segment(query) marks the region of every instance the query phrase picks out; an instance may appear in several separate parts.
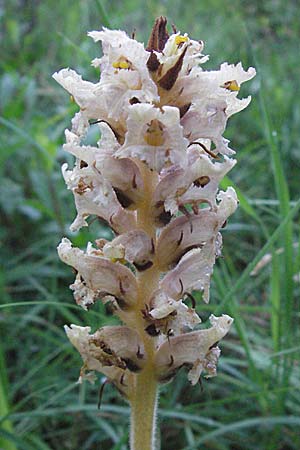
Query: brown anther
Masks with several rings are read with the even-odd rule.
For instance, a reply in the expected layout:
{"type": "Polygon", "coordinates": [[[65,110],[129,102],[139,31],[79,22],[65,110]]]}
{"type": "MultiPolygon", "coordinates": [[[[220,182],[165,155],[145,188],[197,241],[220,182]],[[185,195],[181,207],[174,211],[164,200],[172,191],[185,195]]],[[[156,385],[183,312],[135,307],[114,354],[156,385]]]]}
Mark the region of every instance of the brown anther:
{"type": "Polygon", "coordinates": [[[136,29],[134,28],[131,34],[131,39],[135,39],[136,33],[136,29]]]}
{"type": "Polygon", "coordinates": [[[177,244],[179,247],[182,242],[184,234],[182,229],[181,231],[180,238],[178,239],[177,244]]]}
{"type": "Polygon", "coordinates": [[[112,356],[114,352],[111,349],[104,341],[100,341],[100,342],[93,341],[94,344],[98,346],[100,346],[101,350],[105,353],[112,356]]]}
{"type": "Polygon", "coordinates": [[[172,26],[173,33],[176,34],[177,33],[177,29],[174,23],[172,23],[171,28],[172,26]]]}
{"type": "Polygon", "coordinates": [[[114,296],[116,302],[118,306],[121,310],[126,310],[130,307],[129,306],[123,298],[114,296]]]}
{"type": "Polygon", "coordinates": [[[190,213],[184,205],[180,205],[179,209],[186,217],[190,218],[191,214],[190,213]]]}

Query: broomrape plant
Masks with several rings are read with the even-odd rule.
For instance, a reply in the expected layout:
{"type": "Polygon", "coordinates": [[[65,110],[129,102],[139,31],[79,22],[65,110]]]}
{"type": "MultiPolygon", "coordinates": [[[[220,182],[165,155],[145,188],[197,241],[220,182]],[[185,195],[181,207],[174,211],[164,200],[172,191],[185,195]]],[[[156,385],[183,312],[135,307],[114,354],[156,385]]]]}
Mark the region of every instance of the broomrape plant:
{"type": "Polygon", "coordinates": [[[208,303],[210,282],[215,260],[221,255],[222,239],[219,231],[237,207],[237,195],[231,186],[224,192],[218,190],[218,184],[237,162],[230,156],[235,153],[223,135],[228,117],[246,108],[251,98],[237,99],[240,84],[256,75],[253,68],[244,71],[240,63],[236,65],[222,64],[219,71],[204,71],[201,66],[209,58],[202,54],[203,42],[191,40],[187,34],[182,35],[174,29],[169,37],[164,17],[156,19],[146,48],[124,32],[106,29],[88,33],[94,40],[102,42],[103,56],[92,61],[92,65],[101,69],[100,81],[95,84],[83,80],[74,70],[64,69],[52,75],[73,97],[80,109],[73,118],[71,131],[67,129],[64,149],[76,157],[75,167],[70,170],[66,164],[61,168],[67,185],[74,195],[77,215],[71,226],[72,232],[88,225],[87,217],[96,216],[107,223],[116,236],[111,242],[101,238],[87,245],[86,251],[74,247],[66,237],[57,248],[62,261],[74,268],[77,275],[71,287],[77,304],[88,310],[98,299],[110,304],[123,325],[105,326],[91,334],[91,328],[74,325],[65,328],[68,338],[82,356],[83,362],[79,380],[95,381],[94,371],[102,372],[131,405],[131,450],[149,450],[154,448],[158,386],[173,379],[180,368],[187,367],[189,381],[194,385],[203,373],[206,377],[215,377],[220,351],[217,343],[227,334],[233,321],[228,315],[210,316],[210,328],[193,330],[201,321],[196,311],[192,290],[201,290],[203,301],[208,303]],[[96,146],[82,145],[91,122],[97,122],[102,135],[96,146]],[[192,307],[187,306],[186,300],[191,300],[192,307]]]}

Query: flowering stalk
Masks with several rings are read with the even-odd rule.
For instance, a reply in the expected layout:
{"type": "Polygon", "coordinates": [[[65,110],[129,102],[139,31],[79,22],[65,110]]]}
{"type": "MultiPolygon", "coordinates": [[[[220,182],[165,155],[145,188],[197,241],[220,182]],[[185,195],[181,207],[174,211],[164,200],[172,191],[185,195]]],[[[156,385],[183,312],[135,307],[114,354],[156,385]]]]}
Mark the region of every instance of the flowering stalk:
{"type": "Polygon", "coordinates": [[[237,162],[230,157],[234,152],[223,135],[228,117],[249,105],[250,97],[240,100],[237,96],[241,83],[255,76],[254,68],[244,71],[241,65],[222,64],[219,71],[204,71],[200,65],[209,59],[202,55],[203,43],[176,32],[169,36],[164,17],[156,19],[147,48],[122,32],[105,29],[88,33],[96,41],[102,41],[103,56],[91,63],[102,70],[100,81],[95,84],[85,81],[73,70],[63,69],[53,77],[71,94],[80,108],[72,121],[72,130],[66,130],[65,150],[76,157],[75,167],[70,171],[65,163],[62,168],[67,187],[74,193],[77,215],[71,226],[72,232],[88,225],[87,218],[94,215],[107,222],[115,235],[111,243],[102,238],[88,244],[86,251],[74,248],[69,240],[64,238],[58,248],[60,258],[75,269],[77,275],[71,287],[77,303],[87,310],[99,299],[110,304],[123,325],[105,326],[91,334],[91,328],[73,325],[64,327],[69,338],[84,359],[79,379],[95,380],[94,371],[102,372],[131,404],[131,450],[154,450],[156,412],[158,385],[172,380],[180,368],[188,367],[188,379],[194,386],[203,372],[206,377],[215,377],[220,350],[217,343],[228,333],[233,319],[225,314],[220,317],[210,316],[211,328],[193,330],[201,321],[195,309],[193,290],[201,290],[204,302],[208,302],[210,281],[216,257],[220,256],[222,244],[220,230],[237,207],[236,192],[230,187],[224,192],[218,190],[219,182],[237,162]],[[96,146],[84,145],[82,141],[91,125],[90,120],[97,123],[102,135],[96,146]]]}

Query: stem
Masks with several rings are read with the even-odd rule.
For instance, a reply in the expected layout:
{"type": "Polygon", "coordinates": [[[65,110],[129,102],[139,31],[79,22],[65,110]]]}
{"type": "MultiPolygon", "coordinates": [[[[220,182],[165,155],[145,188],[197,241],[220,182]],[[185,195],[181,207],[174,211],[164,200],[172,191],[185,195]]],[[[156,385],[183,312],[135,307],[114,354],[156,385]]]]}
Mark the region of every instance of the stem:
{"type": "Polygon", "coordinates": [[[131,450],[154,450],[155,446],[155,428],[156,424],[157,394],[157,382],[154,376],[153,370],[151,370],[151,366],[149,366],[147,371],[146,367],[140,374],[135,377],[136,379],[134,394],[131,403],[131,432],[130,434],[131,450]]]}
{"type": "MultiPolygon", "coordinates": [[[[155,338],[149,336],[144,329],[144,323],[141,312],[149,302],[152,293],[157,289],[158,285],[160,272],[154,264],[151,268],[143,272],[138,275],[138,287],[139,291],[138,300],[135,310],[135,326],[143,341],[144,347],[147,357],[147,363],[141,373],[134,376],[134,382],[133,393],[130,399],[131,408],[130,450],[154,450],[155,446],[155,435],[156,415],[158,392],[158,384],[156,379],[154,367],[155,347],[155,338]]],[[[137,220],[138,228],[144,230],[152,238],[155,246],[156,236],[156,230],[155,226],[151,220],[151,206],[153,193],[157,180],[157,175],[150,171],[143,163],[138,163],[144,182],[144,196],[143,201],[137,212],[137,220]]]]}

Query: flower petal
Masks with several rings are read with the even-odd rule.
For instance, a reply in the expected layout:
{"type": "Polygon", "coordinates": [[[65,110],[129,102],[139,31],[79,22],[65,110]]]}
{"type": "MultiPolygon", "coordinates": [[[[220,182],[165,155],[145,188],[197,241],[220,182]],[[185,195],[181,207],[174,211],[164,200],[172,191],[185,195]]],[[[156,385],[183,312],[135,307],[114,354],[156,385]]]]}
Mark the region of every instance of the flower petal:
{"type": "Polygon", "coordinates": [[[113,230],[119,233],[136,228],[136,221],[134,213],[125,210],[118,201],[117,196],[110,183],[102,177],[100,173],[95,168],[87,167],[81,168],[77,166],[71,171],[67,170],[67,164],[63,164],[62,171],[68,188],[71,189],[74,195],[77,212],[77,217],[70,227],[73,232],[84,226],[88,226],[86,219],[89,215],[94,214],[107,221],[113,230]]]}
{"type": "Polygon", "coordinates": [[[164,212],[169,212],[171,216],[178,211],[179,206],[189,203],[209,203],[212,207],[216,205],[215,197],[221,180],[231,168],[235,165],[236,161],[225,156],[222,163],[212,161],[208,155],[199,153],[196,143],[189,152],[197,154],[185,171],[183,169],[172,167],[162,177],[156,188],[153,198],[152,214],[156,217],[157,224],[159,225],[160,217],[164,212]]]}
{"type": "Polygon", "coordinates": [[[183,294],[194,289],[199,289],[203,291],[203,300],[208,303],[209,299],[209,291],[210,281],[215,261],[215,240],[212,239],[204,245],[202,249],[194,249],[185,254],[174,269],[166,274],[160,283],[160,288],[168,294],[172,298],[176,300],[182,298],[183,294]]]}
{"type": "Polygon", "coordinates": [[[102,44],[104,56],[99,60],[94,60],[93,65],[97,66],[100,65],[101,71],[101,78],[98,91],[105,100],[107,109],[110,116],[119,121],[119,119],[130,104],[131,98],[135,98],[142,102],[152,102],[158,100],[156,85],[150,77],[146,64],[150,54],[145,50],[143,45],[135,40],[128,37],[125,32],[103,28],[103,31],[94,31],[87,34],[96,41],[102,41],[102,44]]]}
{"type": "Polygon", "coordinates": [[[100,96],[95,96],[95,89],[96,85],[90,82],[82,80],[82,77],[73,70],[69,69],[63,69],[53,74],[53,78],[72,95],[76,102],[89,118],[94,118],[105,117],[107,116],[105,104],[100,96]]]}
{"type": "MultiPolygon", "coordinates": [[[[216,317],[212,315],[210,318],[211,328],[204,330],[195,331],[171,338],[160,346],[156,354],[155,361],[157,377],[160,382],[165,382],[170,380],[176,373],[179,368],[186,365],[192,369],[195,364],[199,366],[199,362],[205,365],[205,358],[210,358],[209,353],[211,348],[222,338],[227,334],[233,321],[231,317],[224,315],[220,317],[216,317]]],[[[198,371],[197,375],[192,377],[192,383],[195,384],[200,376],[201,371],[198,371]]]]}
{"type": "Polygon", "coordinates": [[[157,108],[149,104],[135,104],[130,109],[127,124],[128,131],[126,135],[124,144],[116,154],[118,157],[136,157],[141,160],[146,162],[150,168],[160,172],[165,165],[175,164],[181,167],[185,168],[187,164],[186,148],[189,142],[183,137],[182,128],[179,123],[179,112],[178,108],[170,107],[157,108]]]}
{"type": "Polygon", "coordinates": [[[70,285],[70,289],[73,290],[73,295],[76,302],[81,307],[86,310],[98,300],[99,296],[99,292],[100,291],[89,288],[86,284],[82,279],[81,275],[78,273],[76,276],[74,283],[70,285]]]}
{"type": "Polygon", "coordinates": [[[108,259],[97,255],[97,250],[90,250],[88,254],[77,248],[73,248],[71,243],[68,239],[64,238],[58,247],[58,253],[61,260],[75,269],[79,274],[88,288],[98,292],[98,298],[103,295],[109,294],[114,296],[118,305],[121,309],[125,309],[136,302],[137,298],[137,283],[134,274],[126,267],[118,262],[114,263],[108,259]]]}
{"type": "Polygon", "coordinates": [[[161,271],[166,271],[172,266],[176,265],[180,259],[185,253],[193,248],[201,247],[207,241],[216,235],[220,226],[219,219],[217,213],[209,210],[203,210],[197,215],[191,215],[190,217],[182,216],[175,219],[167,226],[162,231],[157,242],[156,253],[156,259],[161,271]]]}
{"type": "Polygon", "coordinates": [[[224,162],[221,163],[212,161],[207,155],[202,155],[191,167],[191,175],[193,182],[187,190],[181,195],[177,201],[178,205],[191,204],[207,203],[212,207],[216,207],[216,196],[220,182],[224,177],[232,168],[236,164],[236,160],[224,156],[224,162]]]}
{"type": "Polygon", "coordinates": [[[126,369],[127,367],[125,362],[107,346],[105,347],[105,341],[95,337],[97,333],[90,335],[91,327],[82,327],[74,325],[71,325],[71,327],[65,326],[65,330],[68,337],[71,342],[81,355],[84,363],[81,373],[80,381],[84,378],[86,378],[90,375],[85,375],[85,371],[95,371],[100,372],[107,376],[110,381],[118,388],[120,392],[126,396],[128,396],[131,390],[131,386],[126,380],[130,374],[126,369]]]}
{"type": "Polygon", "coordinates": [[[181,301],[177,301],[167,296],[167,294],[163,291],[157,291],[151,300],[149,314],[150,319],[152,318],[156,328],[169,337],[169,333],[173,336],[179,335],[186,332],[186,331],[194,328],[198,324],[202,322],[200,318],[193,308],[189,308],[181,301]]]}
{"type": "Polygon", "coordinates": [[[184,134],[192,141],[202,138],[212,139],[216,146],[219,153],[226,154],[235,153],[228,146],[222,135],[225,129],[227,120],[231,115],[244,109],[249,103],[251,98],[239,100],[237,97],[240,84],[254,77],[256,71],[250,67],[246,73],[240,63],[236,66],[223,63],[219,71],[204,71],[198,68],[194,68],[191,73],[182,79],[178,86],[184,89],[186,101],[192,101],[193,104],[183,118],[181,122],[184,128],[184,134]],[[234,88],[226,87],[233,85],[234,88]]]}
{"type": "Polygon", "coordinates": [[[133,230],[116,238],[112,241],[106,244],[103,248],[104,256],[108,250],[113,251],[111,250],[120,246],[124,248],[123,258],[129,262],[135,265],[137,269],[141,271],[146,269],[152,266],[153,252],[153,243],[150,237],[142,230],[133,230]]]}
{"type": "Polygon", "coordinates": [[[136,209],[143,198],[143,190],[144,188],[142,178],[138,167],[135,162],[128,158],[119,159],[114,157],[106,157],[100,162],[96,166],[101,172],[105,174],[106,179],[111,183],[117,196],[119,201],[123,207],[131,209],[136,209]]]}
{"type": "Polygon", "coordinates": [[[106,326],[96,331],[92,337],[92,342],[106,354],[119,358],[125,365],[127,369],[133,372],[139,372],[144,366],[146,362],[146,356],[143,344],[139,336],[135,330],[125,326],[106,326]]]}

